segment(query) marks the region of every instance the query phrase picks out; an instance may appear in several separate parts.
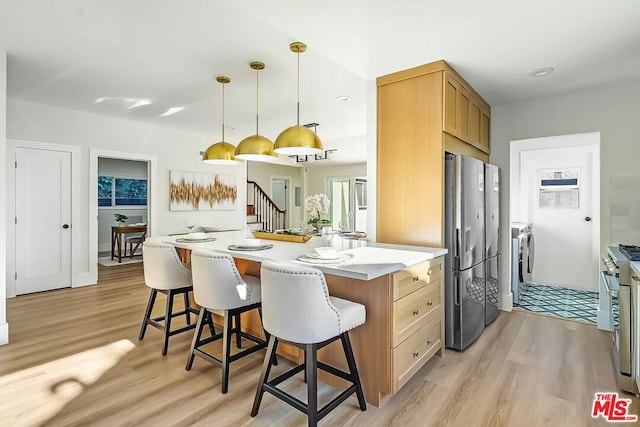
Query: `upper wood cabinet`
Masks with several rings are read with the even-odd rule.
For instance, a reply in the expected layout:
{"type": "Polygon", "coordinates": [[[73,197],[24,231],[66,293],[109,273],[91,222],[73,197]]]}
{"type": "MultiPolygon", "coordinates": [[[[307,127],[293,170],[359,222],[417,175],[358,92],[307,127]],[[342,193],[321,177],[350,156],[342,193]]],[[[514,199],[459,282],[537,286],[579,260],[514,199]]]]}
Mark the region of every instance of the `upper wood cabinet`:
{"type": "Polygon", "coordinates": [[[490,155],[489,135],[490,109],[487,103],[474,92],[468,84],[459,82],[460,77],[456,77],[453,70],[449,66],[449,70],[445,70],[444,111],[444,120],[443,127],[444,131],[457,138],[478,148],[484,152],[490,155]],[[485,125],[487,129],[483,128],[483,120],[486,120],[485,125]]]}
{"type": "Polygon", "coordinates": [[[443,61],[431,63],[377,78],[377,201],[376,208],[377,222],[376,229],[378,242],[425,246],[443,247],[444,189],[444,151],[473,156],[487,162],[490,149],[489,142],[490,107],[456,72],[443,61]]]}

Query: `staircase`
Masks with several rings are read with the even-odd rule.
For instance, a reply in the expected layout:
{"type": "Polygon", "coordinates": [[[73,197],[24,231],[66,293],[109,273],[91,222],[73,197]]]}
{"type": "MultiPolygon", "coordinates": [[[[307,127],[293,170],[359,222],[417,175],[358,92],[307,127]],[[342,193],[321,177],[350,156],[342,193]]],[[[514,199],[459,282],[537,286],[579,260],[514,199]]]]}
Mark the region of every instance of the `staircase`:
{"type": "Polygon", "coordinates": [[[262,189],[255,181],[247,181],[247,224],[250,230],[271,230],[282,229],[286,227],[286,211],[279,209],[273,201],[262,189]]]}

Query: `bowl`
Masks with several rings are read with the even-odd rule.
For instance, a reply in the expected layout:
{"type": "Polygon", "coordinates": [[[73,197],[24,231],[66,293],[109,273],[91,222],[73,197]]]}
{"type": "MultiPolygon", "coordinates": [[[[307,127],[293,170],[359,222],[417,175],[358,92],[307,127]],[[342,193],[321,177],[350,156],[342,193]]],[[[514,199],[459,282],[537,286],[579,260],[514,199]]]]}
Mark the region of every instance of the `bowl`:
{"type": "Polygon", "coordinates": [[[188,233],[187,238],[193,240],[205,239],[207,237],[205,232],[192,232],[190,233],[188,233]]]}
{"type": "Polygon", "coordinates": [[[317,255],[321,258],[335,258],[339,255],[337,255],[337,251],[335,248],[331,247],[317,247],[314,249],[317,255]]]}
{"type": "Polygon", "coordinates": [[[262,244],[262,240],[261,239],[253,238],[246,238],[241,241],[239,246],[244,247],[257,247],[261,245],[262,244]]]}
{"type": "Polygon", "coordinates": [[[221,227],[216,225],[200,225],[199,227],[206,232],[211,232],[220,231],[221,229],[221,227]]]}

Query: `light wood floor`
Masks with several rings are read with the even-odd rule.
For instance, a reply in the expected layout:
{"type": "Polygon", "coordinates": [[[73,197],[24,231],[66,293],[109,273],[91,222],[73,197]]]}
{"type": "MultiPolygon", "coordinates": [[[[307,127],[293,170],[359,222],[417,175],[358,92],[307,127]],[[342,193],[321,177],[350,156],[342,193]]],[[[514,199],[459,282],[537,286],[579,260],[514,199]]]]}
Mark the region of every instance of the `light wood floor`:
{"type": "MultiPolygon", "coordinates": [[[[229,394],[220,394],[220,369],[198,358],[188,373],[184,368],[192,332],[172,337],[167,357],[160,356],[161,336],[158,330],[149,327],[144,342],[136,339],[149,292],[143,282],[141,263],[100,269],[100,285],[22,296],[6,301],[11,343],[0,347],[0,426],[65,425],[233,426],[244,425],[269,426],[294,426],[307,424],[305,416],[267,393],[257,418],[249,416],[263,354],[259,352],[232,364],[229,394]]],[[[616,391],[613,368],[608,350],[608,336],[593,326],[521,312],[502,314],[466,352],[447,351],[444,358],[434,358],[398,393],[387,400],[382,408],[369,407],[366,412],[359,411],[354,396],[321,421],[321,425],[396,426],[571,426],[607,425],[602,419],[592,420],[590,413],[595,392],[616,391]]],[[[295,377],[287,389],[304,396],[304,383],[295,377]]],[[[640,415],[640,402],[635,397],[624,395],[632,399],[631,412],[640,415]]],[[[321,399],[327,400],[333,390],[325,386],[320,391],[321,399]]]]}

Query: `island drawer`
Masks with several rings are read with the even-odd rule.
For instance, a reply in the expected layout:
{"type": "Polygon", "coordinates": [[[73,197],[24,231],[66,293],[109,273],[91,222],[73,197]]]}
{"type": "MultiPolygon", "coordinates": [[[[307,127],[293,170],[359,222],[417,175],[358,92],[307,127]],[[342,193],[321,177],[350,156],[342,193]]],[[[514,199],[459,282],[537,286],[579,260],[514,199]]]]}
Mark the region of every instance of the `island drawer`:
{"type": "Polygon", "coordinates": [[[443,257],[439,257],[434,259],[422,262],[392,274],[392,300],[395,301],[407,295],[423,286],[442,277],[443,261],[443,257]]]}
{"type": "Polygon", "coordinates": [[[392,303],[392,311],[391,315],[392,327],[392,347],[396,347],[420,328],[440,314],[438,309],[441,305],[441,285],[442,279],[438,279],[423,287],[392,303]]]}
{"type": "MultiPolygon", "coordinates": [[[[425,325],[396,348],[391,349],[392,383],[392,393],[394,393],[402,387],[441,347],[440,333],[441,329],[441,318],[437,317],[425,325]]],[[[442,310],[438,307],[438,311],[442,310]]]]}

